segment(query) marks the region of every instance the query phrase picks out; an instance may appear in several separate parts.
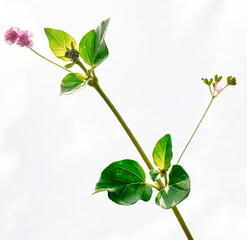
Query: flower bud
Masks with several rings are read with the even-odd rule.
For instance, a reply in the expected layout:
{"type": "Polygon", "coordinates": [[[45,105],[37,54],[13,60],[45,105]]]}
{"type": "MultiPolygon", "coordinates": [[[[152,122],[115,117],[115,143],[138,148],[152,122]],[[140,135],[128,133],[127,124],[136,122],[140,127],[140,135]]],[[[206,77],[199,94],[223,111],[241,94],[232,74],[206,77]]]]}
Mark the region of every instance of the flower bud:
{"type": "Polygon", "coordinates": [[[214,78],[215,82],[219,83],[217,82],[221,82],[220,81],[222,78],[222,76],[217,77],[219,76],[217,75],[216,74],[214,78]]]}
{"type": "Polygon", "coordinates": [[[230,85],[236,85],[236,78],[231,76],[228,76],[227,79],[227,84],[230,85]]]}
{"type": "Polygon", "coordinates": [[[203,82],[207,85],[209,84],[209,82],[207,78],[202,78],[203,82]]]}
{"type": "Polygon", "coordinates": [[[212,83],[213,81],[213,78],[212,78],[209,80],[209,85],[208,83],[209,87],[212,83]]]}
{"type": "Polygon", "coordinates": [[[214,77],[214,81],[217,82],[218,76],[219,75],[215,75],[214,77]]]}

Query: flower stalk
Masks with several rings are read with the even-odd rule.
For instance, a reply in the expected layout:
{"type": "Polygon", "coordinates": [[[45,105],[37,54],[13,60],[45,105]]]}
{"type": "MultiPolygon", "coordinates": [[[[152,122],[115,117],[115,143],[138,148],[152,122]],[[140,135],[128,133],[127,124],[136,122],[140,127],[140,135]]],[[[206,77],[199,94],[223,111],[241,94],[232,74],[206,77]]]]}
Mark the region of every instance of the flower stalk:
{"type": "Polygon", "coordinates": [[[192,135],[187,143],[180,156],[177,162],[178,165],[184,153],[189,145],[195,134],[200,125],[209,109],[215,97],[212,97],[210,102],[205,111],[203,115],[195,129],[192,135]]]}
{"type": "Polygon", "coordinates": [[[68,69],[54,62],[43,56],[36,51],[32,48],[29,49],[39,56],[45,60],[63,69],[71,73],[73,72],[68,69]]]}

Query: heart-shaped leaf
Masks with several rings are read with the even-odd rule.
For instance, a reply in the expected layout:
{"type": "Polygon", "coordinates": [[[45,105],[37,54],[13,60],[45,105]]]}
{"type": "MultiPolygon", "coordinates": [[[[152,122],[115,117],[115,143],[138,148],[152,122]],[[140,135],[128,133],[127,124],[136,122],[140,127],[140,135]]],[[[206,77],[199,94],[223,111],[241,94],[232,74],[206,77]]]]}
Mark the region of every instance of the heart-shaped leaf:
{"type": "Polygon", "coordinates": [[[64,77],[61,84],[61,94],[69,94],[74,92],[78,90],[85,84],[86,80],[85,81],[86,75],[81,74],[77,73],[70,73],[64,77]]]}
{"type": "Polygon", "coordinates": [[[96,185],[95,193],[103,191],[108,191],[108,197],[113,201],[118,204],[123,205],[131,205],[137,202],[138,200],[149,201],[151,197],[152,193],[152,188],[146,184],[145,180],[146,180],[145,172],[142,168],[137,162],[133,160],[125,159],[125,160],[114,162],[107,167],[102,171],[100,179],[96,185]]]}
{"type": "Polygon", "coordinates": [[[78,47],[74,38],[65,32],[61,30],[58,30],[50,28],[46,28],[44,29],[49,42],[49,45],[51,49],[55,56],[65,61],[70,61],[71,59],[67,57],[65,57],[66,52],[71,50],[74,49],[77,51],[78,51],[78,47]]]}
{"type": "Polygon", "coordinates": [[[160,190],[155,200],[156,204],[165,209],[169,209],[183,201],[189,195],[190,189],[190,179],[188,175],[182,167],[183,166],[177,165],[173,165],[171,170],[169,174],[169,181],[168,186],[169,188],[167,193],[165,189],[160,190]]]}
{"type": "Polygon", "coordinates": [[[170,168],[172,156],[173,156],[172,149],[172,143],[170,134],[167,134],[159,140],[156,144],[153,151],[153,154],[152,154],[155,165],[160,169],[164,169],[166,171],[170,168]]]}
{"type": "Polygon", "coordinates": [[[79,47],[79,52],[81,57],[85,62],[86,63],[93,68],[95,68],[100,64],[108,57],[109,53],[104,39],[108,24],[109,24],[110,19],[105,19],[107,20],[102,21],[100,25],[98,26],[96,30],[92,30],[90,31],[85,35],[83,37],[80,42],[79,47]]]}

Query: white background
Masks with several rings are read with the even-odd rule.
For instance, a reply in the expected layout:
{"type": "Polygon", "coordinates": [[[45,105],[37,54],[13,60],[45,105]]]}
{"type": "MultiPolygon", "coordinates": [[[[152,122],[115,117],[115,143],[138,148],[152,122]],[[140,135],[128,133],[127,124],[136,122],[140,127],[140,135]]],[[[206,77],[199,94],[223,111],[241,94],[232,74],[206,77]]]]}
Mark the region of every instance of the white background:
{"type": "MultiPolygon", "coordinates": [[[[166,133],[170,133],[173,141],[174,164],[178,158],[210,100],[209,89],[201,82],[202,77],[212,77],[216,74],[223,75],[221,86],[225,85],[225,79],[229,74],[237,77],[237,86],[227,88],[215,101],[180,163],[190,175],[192,185],[189,197],[178,206],[195,239],[203,240],[214,239],[247,239],[246,143],[247,35],[247,2],[243,0],[167,0],[87,1],[10,0],[1,2],[0,17],[2,35],[10,26],[17,26],[24,30],[31,30],[34,35],[34,49],[59,64],[65,63],[52,55],[43,28],[47,27],[64,30],[79,42],[82,36],[106,18],[111,17],[106,39],[110,54],[107,60],[96,69],[100,84],[131,128],[150,159],[155,142],[166,133]]],[[[116,205],[108,199],[106,193],[91,195],[102,170],[111,162],[127,158],[136,160],[147,170],[138,153],[113,115],[96,92],[90,86],[73,95],[59,96],[60,82],[67,73],[63,70],[43,60],[26,48],[7,45],[2,39],[0,43],[1,51],[0,108],[0,240],[115,240],[186,239],[171,210],[160,209],[154,202],[156,191],[149,203],[140,201],[129,207],[116,205]]]]}

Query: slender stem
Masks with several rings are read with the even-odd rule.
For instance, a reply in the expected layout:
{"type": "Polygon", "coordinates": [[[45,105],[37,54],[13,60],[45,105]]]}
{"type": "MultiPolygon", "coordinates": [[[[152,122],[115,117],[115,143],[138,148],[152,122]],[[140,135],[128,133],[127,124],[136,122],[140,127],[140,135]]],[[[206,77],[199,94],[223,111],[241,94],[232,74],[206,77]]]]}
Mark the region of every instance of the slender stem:
{"type": "MultiPolygon", "coordinates": [[[[117,118],[124,129],[128,135],[143,159],[149,169],[153,169],[153,167],[143,150],[132,133],[123,119],[114,106],[109,99],[105,94],[98,84],[98,80],[93,70],[94,81],[90,83],[92,87],[94,87],[96,90],[104,100],[109,107],[117,118]]],[[[189,240],[193,240],[188,228],[185,223],[183,219],[176,206],[175,205],[172,209],[177,218],[177,219],[181,226],[184,232],[188,239],[189,240]]],[[[159,190],[165,188],[165,186],[163,182],[159,179],[157,182],[158,186],[157,190],[159,190]]],[[[153,187],[155,187],[156,188],[157,187],[153,185],[153,187]]]]}
{"type": "MultiPolygon", "coordinates": [[[[100,87],[98,83],[98,80],[93,70],[94,81],[92,83],[88,83],[96,89],[96,90],[104,100],[109,107],[112,111],[122,126],[134,145],[138,151],[149,169],[154,169],[154,168],[146,155],[138,142],[129,128],[117,110],[106,95],[100,87]]],[[[163,182],[159,179],[158,178],[157,182],[159,186],[159,189],[161,189],[165,187],[163,182]]]]}
{"type": "Polygon", "coordinates": [[[211,105],[215,97],[216,96],[212,96],[211,100],[209,104],[202,117],[193,133],[185,147],[180,156],[177,162],[177,164],[178,164],[185,151],[190,143],[196,132],[205,116],[211,105]]]}
{"type": "Polygon", "coordinates": [[[93,86],[100,95],[101,96],[112,111],[122,126],[133,143],[143,159],[149,169],[153,169],[153,167],[151,163],[147,157],[143,150],[136,139],[127,125],[119,113],[100,87],[98,83],[95,82],[93,86]]]}
{"type": "Polygon", "coordinates": [[[29,49],[32,51],[42,58],[55,65],[67,71],[72,73],[73,72],[64,67],[48,59],[40,54],[33,49],[31,48],[29,49]]]}
{"type": "Polygon", "coordinates": [[[193,240],[193,238],[190,232],[183,219],[177,207],[175,206],[173,207],[172,208],[172,209],[174,213],[182,228],[184,232],[187,237],[188,240],[193,240]]]}

